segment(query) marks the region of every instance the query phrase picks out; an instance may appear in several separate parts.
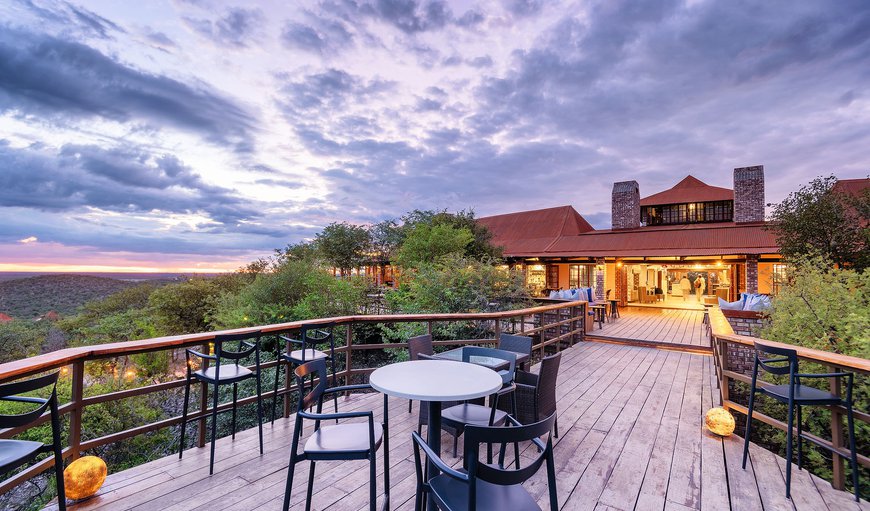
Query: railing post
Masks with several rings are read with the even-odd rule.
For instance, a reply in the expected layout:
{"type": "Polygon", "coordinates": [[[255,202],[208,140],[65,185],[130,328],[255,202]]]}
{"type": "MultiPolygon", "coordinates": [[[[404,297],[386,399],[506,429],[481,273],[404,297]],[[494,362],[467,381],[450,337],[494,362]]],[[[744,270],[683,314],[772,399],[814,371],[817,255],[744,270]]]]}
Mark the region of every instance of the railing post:
{"type": "Polygon", "coordinates": [[[495,320],[495,324],[494,333],[496,341],[497,345],[501,334],[501,323],[500,319],[496,318],[495,320]]]}
{"type": "Polygon", "coordinates": [[[72,375],[72,383],[71,396],[72,408],[70,414],[70,435],[69,442],[71,457],[72,461],[80,457],[80,452],[82,416],[83,410],[82,402],[83,398],[84,370],[84,360],[79,359],[73,362],[72,375]]]}
{"type": "MultiPolygon", "coordinates": [[[[204,382],[200,382],[200,408],[201,416],[198,421],[197,436],[197,446],[201,448],[205,446],[206,440],[206,411],[208,407],[208,385],[204,382]]],[[[203,353],[211,355],[209,343],[204,343],[202,346],[203,353]]],[[[209,359],[203,359],[202,371],[205,371],[209,366],[209,359]]]]}
{"type": "Polygon", "coordinates": [[[345,385],[351,385],[352,353],[353,327],[353,323],[347,323],[346,339],[345,362],[345,385]]]}
{"type": "Polygon", "coordinates": [[[432,321],[427,321],[427,333],[428,335],[432,335],[433,326],[432,325],[432,321]]]}
{"type": "MultiPolygon", "coordinates": [[[[843,428],[843,417],[838,408],[831,407],[831,421],[832,443],[835,449],[844,447],[843,428]]],[[[844,490],[845,486],[845,480],[844,459],[838,452],[832,452],[832,464],[833,468],[832,479],[832,487],[838,490],[844,490]]],[[[840,378],[829,378],[831,394],[839,396],[841,392],[840,378]]],[[[838,372],[838,367],[831,367],[831,372],[838,372]]]]}
{"type": "Polygon", "coordinates": [[[727,363],[727,357],[728,341],[721,341],[717,338],[713,337],[714,341],[717,345],[718,351],[720,371],[720,376],[719,380],[720,384],[720,404],[728,410],[728,407],[726,402],[730,400],[729,389],[729,379],[725,372],[728,368],[727,363]]]}
{"type": "MultiPolygon", "coordinates": [[[[284,381],[285,395],[283,403],[283,415],[285,419],[289,417],[291,412],[290,391],[293,370],[292,365],[288,363],[285,368],[284,381]]],[[[292,353],[292,344],[288,339],[285,343],[285,349],[286,353],[292,353]]],[[[289,340],[290,336],[287,337],[289,340]]]]}

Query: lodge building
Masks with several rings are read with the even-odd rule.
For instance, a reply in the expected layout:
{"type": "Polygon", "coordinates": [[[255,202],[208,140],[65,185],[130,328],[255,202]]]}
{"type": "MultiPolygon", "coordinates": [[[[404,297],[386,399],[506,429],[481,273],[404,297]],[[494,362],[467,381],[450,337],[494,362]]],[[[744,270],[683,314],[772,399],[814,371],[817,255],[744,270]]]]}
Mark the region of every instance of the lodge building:
{"type": "Polygon", "coordinates": [[[502,246],[507,263],[523,269],[527,284],[535,296],[546,296],[553,290],[592,286],[599,298],[612,297],[623,303],[666,303],[674,301],[697,300],[698,295],[716,295],[732,302],[743,292],[776,294],[784,272],[774,234],[765,227],[764,166],[734,168],[732,189],[711,186],[690,175],[668,190],[642,197],[637,181],[616,182],[612,187],[612,229],[596,230],[572,207],[567,206],[484,217],[478,219],[494,233],[494,244],[502,246]]]}

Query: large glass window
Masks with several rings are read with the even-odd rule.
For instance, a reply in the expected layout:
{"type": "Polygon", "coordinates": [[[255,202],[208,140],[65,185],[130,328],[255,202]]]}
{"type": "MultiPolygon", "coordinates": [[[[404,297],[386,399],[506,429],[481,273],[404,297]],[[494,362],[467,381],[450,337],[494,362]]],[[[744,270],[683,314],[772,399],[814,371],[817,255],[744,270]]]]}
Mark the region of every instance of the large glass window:
{"type": "Polygon", "coordinates": [[[590,274],[589,265],[573,264],[569,266],[569,287],[571,288],[590,287],[590,274]]]}
{"type": "Polygon", "coordinates": [[[646,206],[641,209],[641,220],[646,226],[710,222],[724,222],[733,220],[733,201],[713,201],[709,202],[699,202],[680,204],[646,206]]]}

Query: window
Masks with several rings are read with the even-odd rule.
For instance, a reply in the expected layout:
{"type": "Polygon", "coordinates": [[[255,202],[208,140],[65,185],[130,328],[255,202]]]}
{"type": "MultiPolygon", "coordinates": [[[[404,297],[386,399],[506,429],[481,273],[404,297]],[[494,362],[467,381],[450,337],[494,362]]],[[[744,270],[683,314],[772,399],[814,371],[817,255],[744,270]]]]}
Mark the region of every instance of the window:
{"type": "Polygon", "coordinates": [[[547,265],[546,282],[546,287],[550,289],[559,289],[559,269],[557,265],[547,265]]]}
{"type": "Polygon", "coordinates": [[[779,263],[773,264],[772,277],[772,295],[778,295],[780,291],[782,286],[786,283],[787,277],[786,273],[787,265],[779,263]]]}
{"type": "Polygon", "coordinates": [[[711,222],[724,222],[733,220],[733,201],[713,201],[709,202],[699,202],[679,204],[648,206],[643,207],[641,211],[641,220],[646,226],[711,222]]]}
{"type": "Polygon", "coordinates": [[[569,288],[573,289],[583,287],[589,287],[589,277],[590,273],[588,265],[573,264],[569,266],[569,288]]]}

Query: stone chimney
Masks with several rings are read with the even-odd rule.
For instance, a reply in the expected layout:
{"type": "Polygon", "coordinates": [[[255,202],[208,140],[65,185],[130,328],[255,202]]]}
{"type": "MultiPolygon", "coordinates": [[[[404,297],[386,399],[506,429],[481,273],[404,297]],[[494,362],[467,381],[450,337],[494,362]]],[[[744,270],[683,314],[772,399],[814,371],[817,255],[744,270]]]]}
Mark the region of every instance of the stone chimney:
{"type": "Polygon", "coordinates": [[[639,184],[634,180],[614,183],[612,193],[612,229],[627,229],[640,227],[640,205],[639,184]]]}
{"type": "Polygon", "coordinates": [[[735,223],[756,222],[762,222],[765,218],[765,201],[764,170],[763,165],[749,167],[735,168],[733,176],[734,190],[734,219],[735,223]]]}

